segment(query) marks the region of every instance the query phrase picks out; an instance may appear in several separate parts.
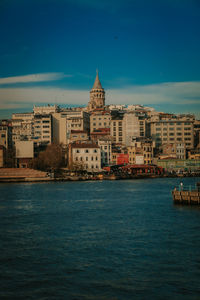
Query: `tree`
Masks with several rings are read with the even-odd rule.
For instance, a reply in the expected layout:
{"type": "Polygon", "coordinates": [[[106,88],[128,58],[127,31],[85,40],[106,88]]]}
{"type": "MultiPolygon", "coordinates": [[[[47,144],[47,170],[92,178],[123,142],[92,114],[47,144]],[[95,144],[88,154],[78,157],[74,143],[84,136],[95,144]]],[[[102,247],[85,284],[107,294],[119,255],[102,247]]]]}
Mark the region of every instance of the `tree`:
{"type": "Polygon", "coordinates": [[[54,170],[58,169],[63,165],[62,146],[57,144],[51,144],[47,146],[46,150],[39,153],[38,157],[34,159],[33,164],[33,168],[39,169],[42,170],[47,170],[49,169],[54,170]]]}

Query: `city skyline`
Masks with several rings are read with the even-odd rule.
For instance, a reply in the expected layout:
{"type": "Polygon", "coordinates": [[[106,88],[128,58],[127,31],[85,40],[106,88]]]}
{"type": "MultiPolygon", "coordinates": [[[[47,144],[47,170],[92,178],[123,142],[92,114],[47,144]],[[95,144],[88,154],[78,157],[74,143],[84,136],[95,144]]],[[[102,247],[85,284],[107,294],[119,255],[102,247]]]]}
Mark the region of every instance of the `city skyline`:
{"type": "Polygon", "coordinates": [[[77,1],[63,0],[59,1],[49,0],[37,1],[9,0],[0,4],[0,26],[1,36],[0,59],[0,117],[8,117],[12,112],[32,110],[33,105],[53,104],[62,105],[87,105],[89,98],[89,92],[93,85],[97,68],[99,72],[99,77],[106,94],[106,104],[139,104],[151,106],[160,111],[175,113],[193,113],[200,119],[200,76],[199,72],[200,62],[199,58],[200,46],[199,36],[200,30],[200,4],[196,1],[175,1],[167,0],[161,3],[157,1],[106,1],[77,1]]]}

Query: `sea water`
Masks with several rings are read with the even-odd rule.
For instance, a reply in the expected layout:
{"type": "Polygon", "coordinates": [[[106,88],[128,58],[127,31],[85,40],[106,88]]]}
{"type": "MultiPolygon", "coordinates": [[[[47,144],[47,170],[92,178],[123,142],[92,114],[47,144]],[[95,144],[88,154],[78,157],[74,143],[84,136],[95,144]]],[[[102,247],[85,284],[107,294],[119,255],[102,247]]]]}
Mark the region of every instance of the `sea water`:
{"type": "MultiPolygon", "coordinates": [[[[160,179],[105,181],[0,184],[0,247],[1,251],[0,260],[0,299],[99,299],[103,300],[120,299],[200,299],[200,207],[174,205],[172,199],[171,192],[174,186],[180,183],[180,179],[176,178],[160,179]]],[[[194,185],[200,178],[182,178],[183,185],[194,185]]]]}

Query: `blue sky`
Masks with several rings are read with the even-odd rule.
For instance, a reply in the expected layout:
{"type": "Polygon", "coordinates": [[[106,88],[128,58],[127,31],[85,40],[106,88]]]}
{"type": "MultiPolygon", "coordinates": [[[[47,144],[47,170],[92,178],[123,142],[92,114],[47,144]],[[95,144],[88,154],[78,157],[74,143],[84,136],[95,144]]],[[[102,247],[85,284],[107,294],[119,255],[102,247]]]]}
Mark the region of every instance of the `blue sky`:
{"type": "Polygon", "coordinates": [[[93,85],[97,67],[102,85],[106,92],[106,104],[141,104],[151,106],[160,111],[175,113],[194,113],[200,119],[200,0],[194,0],[100,0],[0,0],[0,117],[9,117],[12,112],[19,111],[31,111],[34,105],[48,104],[75,105],[86,105],[89,99],[89,91],[93,85]]]}

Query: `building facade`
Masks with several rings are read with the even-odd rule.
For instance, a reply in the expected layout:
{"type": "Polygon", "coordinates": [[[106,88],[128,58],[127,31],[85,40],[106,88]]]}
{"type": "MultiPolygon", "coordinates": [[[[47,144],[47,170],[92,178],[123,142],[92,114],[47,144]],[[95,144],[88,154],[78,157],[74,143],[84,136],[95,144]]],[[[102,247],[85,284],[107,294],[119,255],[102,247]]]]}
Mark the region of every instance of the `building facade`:
{"type": "Polygon", "coordinates": [[[194,147],[194,116],[188,115],[179,115],[179,116],[163,114],[163,115],[156,116],[152,118],[151,119],[149,125],[150,123],[150,135],[153,139],[155,142],[157,147],[161,146],[162,144],[167,143],[167,144],[171,143],[176,144],[185,143],[185,145],[186,149],[190,149],[194,147]]]}
{"type": "Polygon", "coordinates": [[[101,153],[100,148],[97,144],[91,143],[71,143],[73,144],[69,144],[68,153],[68,160],[69,168],[73,169],[84,170],[91,172],[97,172],[101,170],[101,153]]]}

